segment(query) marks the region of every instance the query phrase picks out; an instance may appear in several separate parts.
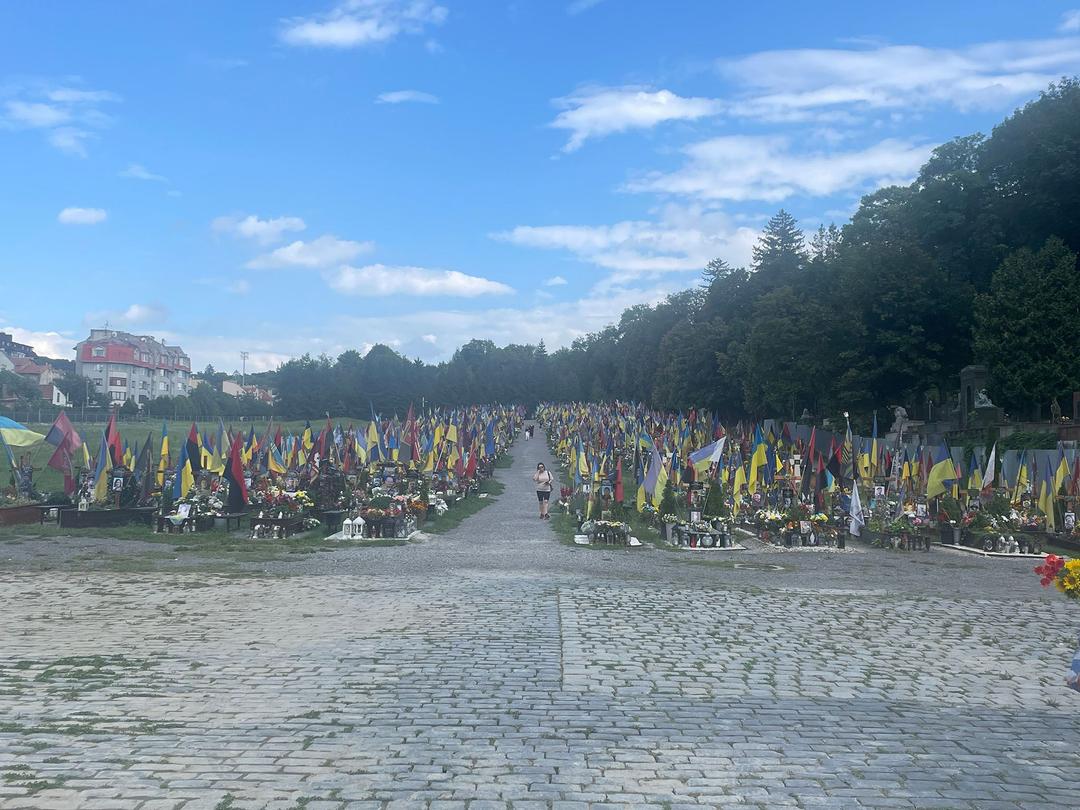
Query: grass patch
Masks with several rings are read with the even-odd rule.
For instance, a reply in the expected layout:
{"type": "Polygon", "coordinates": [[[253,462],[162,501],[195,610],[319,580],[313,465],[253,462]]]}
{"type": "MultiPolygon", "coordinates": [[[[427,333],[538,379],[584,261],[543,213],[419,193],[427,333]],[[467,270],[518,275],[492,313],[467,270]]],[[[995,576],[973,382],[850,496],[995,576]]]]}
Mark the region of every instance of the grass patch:
{"type": "Polygon", "coordinates": [[[470,516],[477,513],[490,504],[505,490],[505,485],[493,478],[481,480],[479,487],[480,493],[489,495],[485,498],[471,496],[462,501],[457,502],[453,507],[443,514],[424,524],[422,531],[431,534],[442,534],[454,529],[470,516]]]}
{"type": "Polygon", "coordinates": [[[496,460],[495,467],[497,469],[506,469],[512,467],[513,463],[513,456],[510,452],[505,453],[496,460]]]}
{"type": "Polygon", "coordinates": [[[288,538],[251,538],[246,531],[236,532],[212,531],[190,534],[156,534],[147,527],[131,526],[91,529],[60,529],[57,525],[32,525],[0,528],[0,542],[15,537],[27,543],[56,540],[44,555],[16,558],[0,565],[22,569],[101,570],[136,573],[162,570],[219,571],[250,563],[279,562],[303,556],[353,547],[403,545],[407,540],[390,538],[364,542],[328,541],[318,529],[288,538]],[[106,548],[84,547],[64,549],[64,539],[83,539],[119,543],[106,548]]]}

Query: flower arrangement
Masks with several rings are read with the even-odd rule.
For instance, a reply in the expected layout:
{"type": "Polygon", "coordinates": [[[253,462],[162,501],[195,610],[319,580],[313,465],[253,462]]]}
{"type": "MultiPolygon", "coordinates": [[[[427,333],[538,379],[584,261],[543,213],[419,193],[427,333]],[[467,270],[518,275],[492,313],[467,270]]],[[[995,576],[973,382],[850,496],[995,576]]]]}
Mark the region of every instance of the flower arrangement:
{"type": "Polygon", "coordinates": [[[224,507],[224,502],[215,495],[205,492],[197,490],[193,487],[186,497],[177,502],[180,504],[189,504],[192,508],[192,512],[196,514],[206,515],[219,514],[224,507]]]}
{"type": "Polygon", "coordinates": [[[754,520],[757,524],[772,527],[779,527],[784,523],[785,517],[783,513],[773,509],[760,509],[754,515],[754,520]]]}
{"type": "Polygon", "coordinates": [[[1019,514],[1014,525],[1021,530],[1025,530],[1038,531],[1045,527],[1045,516],[1032,512],[1019,512],[1019,514]]]}
{"type": "Polygon", "coordinates": [[[717,522],[728,524],[732,524],[734,519],[730,514],[724,515],[703,515],[703,519],[706,523],[713,524],[717,522]]]}
{"type": "MultiPolygon", "coordinates": [[[[1073,599],[1080,599],[1080,560],[1076,559],[1067,560],[1057,555],[1048,554],[1045,558],[1043,563],[1033,569],[1035,573],[1040,575],[1040,584],[1044,587],[1049,587],[1052,583],[1055,588],[1067,597],[1073,599]]],[[[1066,677],[1066,686],[1080,692],[1080,649],[1074,655],[1071,665],[1066,677]]]]}
{"type": "Polygon", "coordinates": [[[661,520],[663,523],[676,524],[682,522],[677,515],[672,513],[662,515],[661,520]]]}
{"type": "Polygon", "coordinates": [[[1067,560],[1057,555],[1048,554],[1042,564],[1032,570],[1041,576],[1040,584],[1044,587],[1049,587],[1052,583],[1055,588],[1066,596],[1073,599],[1080,599],[1080,559],[1067,560]]]}

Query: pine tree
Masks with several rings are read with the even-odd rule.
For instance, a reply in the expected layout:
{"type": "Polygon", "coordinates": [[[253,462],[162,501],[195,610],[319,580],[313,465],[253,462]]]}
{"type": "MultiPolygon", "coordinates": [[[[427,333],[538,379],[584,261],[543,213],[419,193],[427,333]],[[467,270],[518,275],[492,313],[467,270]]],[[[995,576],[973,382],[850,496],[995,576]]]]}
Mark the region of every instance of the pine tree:
{"type": "Polygon", "coordinates": [[[752,252],[752,269],[759,278],[759,283],[780,284],[790,279],[805,266],[807,255],[804,236],[795,219],[782,208],[769,220],[752,252]]]}

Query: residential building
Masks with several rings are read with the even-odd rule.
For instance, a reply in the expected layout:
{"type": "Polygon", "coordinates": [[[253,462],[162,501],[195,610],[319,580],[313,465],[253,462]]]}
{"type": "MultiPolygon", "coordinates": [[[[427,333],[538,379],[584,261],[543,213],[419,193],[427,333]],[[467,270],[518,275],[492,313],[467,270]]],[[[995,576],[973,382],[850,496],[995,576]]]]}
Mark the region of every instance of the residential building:
{"type": "Polygon", "coordinates": [[[256,385],[242,385],[227,379],[222,381],[221,389],[223,393],[238,398],[247,396],[272,405],[274,399],[274,394],[272,390],[262,388],[256,385]]]}
{"type": "Polygon", "coordinates": [[[92,329],[89,337],[75,346],[75,373],[92,381],[98,391],[105,394],[112,402],[122,402],[131,399],[140,404],[162,396],[186,396],[191,390],[190,359],[179,346],[172,346],[151,336],[142,336],[109,329],[92,329]]]}
{"type": "Polygon", "coordinates": [[[65,406],[69,404],[67,396],[53,384],[64,375],[49,363],[20,356],[16,356],[9,359],[13,366],[12,371],[38,387],[43,399],[54,405],[65,406]]]}
{"type": "Polygon", "coordinates": [[[27,344],[22,344],[14,341],[11,334],[4,332],[0,332],[0,354],[4,354],[11,358],[20,357],[35,359],[37,356],[32,347],[27,344]]]}

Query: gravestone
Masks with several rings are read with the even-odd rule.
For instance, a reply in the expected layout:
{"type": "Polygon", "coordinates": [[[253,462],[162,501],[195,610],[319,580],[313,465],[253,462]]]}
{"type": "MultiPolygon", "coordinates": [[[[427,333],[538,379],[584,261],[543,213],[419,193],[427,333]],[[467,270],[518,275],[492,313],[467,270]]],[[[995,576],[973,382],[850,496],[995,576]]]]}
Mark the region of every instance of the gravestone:
{"type": "Polygon", "coordinates": [[[986,392],[988,371],[985,365],[970,365],[963,368],[960,373],[959,414],[960,426],[965,428],[971,425],[991,425],[1003,421],[1004,414],[1001,408],[993,404],[986,392]]]}

